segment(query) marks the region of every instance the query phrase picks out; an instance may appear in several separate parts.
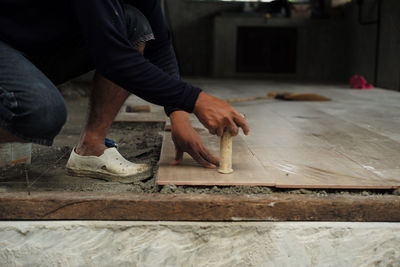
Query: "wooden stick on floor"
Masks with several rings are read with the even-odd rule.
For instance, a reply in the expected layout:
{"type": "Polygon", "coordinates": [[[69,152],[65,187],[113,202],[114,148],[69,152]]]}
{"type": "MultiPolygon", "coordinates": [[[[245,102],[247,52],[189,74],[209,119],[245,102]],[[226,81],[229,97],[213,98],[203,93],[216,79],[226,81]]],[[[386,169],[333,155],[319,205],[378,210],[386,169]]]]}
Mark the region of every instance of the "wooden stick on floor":
{"type": "Polygon", "coordinates": [[[220,147],[220,165],[218,171],[219,172],[224,174],[228,174],[233,172],[232,165],[232,137],[229,131],[224,131],[224,132],[221,138],[220,147]]]}
{"type": "Polygon", "coordinates": [[[151,106],[149,105],[140,105],[136,106],[132,105],[128,105],[127,107],[126,105],[126,112],[130,113],[137,112],[151,112],[151,106]]]}

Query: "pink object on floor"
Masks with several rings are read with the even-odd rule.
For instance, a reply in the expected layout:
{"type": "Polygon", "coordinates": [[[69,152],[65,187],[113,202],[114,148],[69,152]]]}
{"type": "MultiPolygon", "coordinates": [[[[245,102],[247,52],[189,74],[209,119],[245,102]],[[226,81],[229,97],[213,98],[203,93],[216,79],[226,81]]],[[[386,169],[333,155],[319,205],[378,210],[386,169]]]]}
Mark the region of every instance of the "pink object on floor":
{"type": "Polygon", "coordinates": [[[366,90],[375,88],[372,85],[368,83],[367,82],[363,76],[355,75],[350,79],[350,85],[352,89],[357,89],[366,90]]]}

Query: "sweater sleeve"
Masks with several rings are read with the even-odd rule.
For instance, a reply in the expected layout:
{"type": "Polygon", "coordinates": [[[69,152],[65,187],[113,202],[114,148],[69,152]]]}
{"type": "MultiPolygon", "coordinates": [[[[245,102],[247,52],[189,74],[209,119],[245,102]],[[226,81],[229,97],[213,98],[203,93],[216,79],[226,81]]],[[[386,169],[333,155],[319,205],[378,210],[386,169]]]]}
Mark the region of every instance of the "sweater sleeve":
{"type": "MultiPolygon", "coordinates": [[[[147,0],[143,1],[127,0],[125,2],[133,5],[141,11],[147,18],[153,30],[155,40],[149,41],[146,45],[144,56],[151,62],[176,79],[181,80],[178,65],[172,42],[172,38],[169,30],[166,25],[164,17],[161,8],[159,0],[147,0]]],[[[181,109],[177,107],[169,106],[164,106],[165,113],[169,116],[173,112],[181,109]]]]}
{"type": "MultiPolygon", "coordinates": [[[[179,75],[168,75],[171,64],[176,64],[176,60],[171,62],[171,51],[157,59],[156,51],[160,51],[158,46],[164,46],[167,39],[160,38],[160,42],[155,42],[147,51],[150,60],[148,60],[130,44],[128,39],[124,11],[120,1],[116,0],[71,0],[71,4],[81,28],[82,33],[87,44],[97,70],[106,77],[123,88],[140,97],[155,104],[174,107],[184,110],[188,112],[192,112],[198,96],[201,90],[191,85],[180,80],[179,75]]],[[[146,1],[134,1],[137,8],[141,8],[145,16],[150,16],[155,37],[158,35],[162,37],[167,33],[165,24],[163,25],[162,17],[157,19],[157,16],[148,14],[156,11],[141,7],[139,3],[145,3],[146,1]]],[[[151,0],[151,3],[156,2],[151,0]]]]}

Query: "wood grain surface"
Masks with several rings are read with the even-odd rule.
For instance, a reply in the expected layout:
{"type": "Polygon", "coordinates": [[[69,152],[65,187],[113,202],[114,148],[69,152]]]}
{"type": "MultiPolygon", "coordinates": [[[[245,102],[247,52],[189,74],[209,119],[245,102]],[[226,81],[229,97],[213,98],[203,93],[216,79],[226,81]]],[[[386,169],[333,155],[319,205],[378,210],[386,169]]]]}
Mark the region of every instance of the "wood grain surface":
{"type": "Polygon", "coordinates": [[[36,192],[29,196],[25,193],[0,193],[0,220],[127,220],[174,221],[349,221],[380,222],[400,222],[400,196],[375,196],[331,195],[326,196],[308,195],[275,194],[259,195],[194,195],[180,194],[176,195],[164,194],[109,194],[87,193],[46,192],[40,193],[36,192]]]}
{"type": "MultiPolygon", "coordinates": [[[[265,95],[272,86],[274,91],[282,90],[295,93],[307,92],[320,94],[330,98],[331,102],[285,102],[274,100],[259,100],[251,102],[240,102],[232,104],[240,113],[245,114],[251,130],[250,135],[243,140],[238,151],[249,151],[240,160],[241,165],[237,165],[235,169],[236,173],[249,169],[247,158],[256,158],[264,168],[264,172],[258,170],[255,178],[244,172],[245,181],[235,184],[240,178],[220,181],[210,176],[211,171],[201,168],[187,157],[183,166],[172,167],[167,165],[174,155],[172,142],[166,138],[160,164],[159,184],[214,185],[235,185],[239,184],[252,185],[268,185],[256,182],[266,179],[268,184],[281,188],[371,189],[391,189],[400,188],[400,94],[378,89],[366,92],[357,91],[335,86],[321,86],[283,83],[264,85],[260,83],[243,81],[200,81],[203,88],[211,88],[210,93],[223,98],[246,98],[252,95],[265,95]]],[[[203,133],[204,144],[218,154],[217,147],[214,140],[203,133]]],[[[192,118],[193,126],[202,127],[192,118]]]]}
{"type": "Polygon", "coordinates": [[[156,105],[150,103],[134,95],[130,95],[122,106],[120,110],[115,119],[115,121],[124,122],[122,121],[135,122],[165,122],[167,118],[163,109],[163,107],[156,105]],[[126,110],[133,109],[129,107],[149,107],[150,112],[127,112],[126,110]]]}
{"type": "Polygon", "coordinates": [[[163,111],[158,111],[154,112],[150,112],[146,113],[142,112],[122,112],[118,113],[114,121],[119,122],[164,122],[166,121],[166,117],[163,111]]]}
{"type": "MultiPolygon", "coordinates": [[[[264,169],[258,159],[254,156],[240,136],[233,137],[233,155],[232,159],[234,172],[229,174],[221,174],[215,169],[207,169],[202,167],[189,156],[186,153],[182,162],[179,166],[171,166],[170,163],[174,160],[175,152],[175,148],[169,132],[165,132],[162,149],[157,178],[157,184],[162,185],[172,184],[179,185],[253,185],[272,186],[275,184],[273,179],[264,169]]],[[[219,137],[210,135],[205,129],[196,129],[213,155],[219,156],[219,137]]]]}
{"type": "Polygon", "coordinates": [[[313,107],[297,103],[275,104],[265,104],[250,108],[249,113],[256,115],[250,120],[256,139],[247,138],[250,148],[263,164],[267,171],[275,173],[276,187],[287,188],[318,188],[385,189],[398,188],[400,184],[400,178],[396,172],[400,167],[400,143],[387,137],[378,134],[326,113],[313,107]],[[271,116],[267,117],[256,116],[262,111],[271,116]],[[266,142],[261,142],[262,139],[274,139],[276,143],[266,142]],[[272,121],[273,125],[265,126],[267,121],[272,121]],[[278,136],[275,140],[272,135],[278,136]],[[259,123],[264,119],[265,123],[259,123]]]}

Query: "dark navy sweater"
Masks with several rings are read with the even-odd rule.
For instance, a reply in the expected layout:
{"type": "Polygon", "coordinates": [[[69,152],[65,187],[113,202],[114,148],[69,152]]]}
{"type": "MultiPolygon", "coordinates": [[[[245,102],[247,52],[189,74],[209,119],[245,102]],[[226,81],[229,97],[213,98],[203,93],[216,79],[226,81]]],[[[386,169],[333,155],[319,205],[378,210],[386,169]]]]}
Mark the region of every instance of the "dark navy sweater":
{"type": "Polygon", "coordinates": [[[148,101],[166,107],[167,115],[178,108],[192,113],[200,89],[180,80],[176,58],[172,47],[170,34],[165,24],[160,5],[159,0],[128,0],[124,1],[114,0],[0,0],[0,39],[8,43],[23,52],[32,55],[39,55],[49,49],[55,44],[82,35],[89,49],[96,68],[100,73],[115,83],[136,95],[148,101]],[[144,56],[129,43],[127,34],[123,3],[131,4],[141,11],[150,23],[156,40],[147,42],[144,56]]]}

